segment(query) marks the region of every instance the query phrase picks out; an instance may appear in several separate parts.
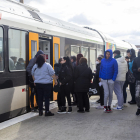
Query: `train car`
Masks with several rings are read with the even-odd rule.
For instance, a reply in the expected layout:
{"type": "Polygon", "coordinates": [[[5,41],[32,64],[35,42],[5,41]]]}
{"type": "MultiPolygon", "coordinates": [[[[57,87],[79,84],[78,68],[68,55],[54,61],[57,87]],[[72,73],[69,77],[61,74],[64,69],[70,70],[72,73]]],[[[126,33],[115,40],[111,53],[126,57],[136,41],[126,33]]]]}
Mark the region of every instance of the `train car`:
{"type": "MultiPolygon", "coordinates": [[[[17,116],[21,115],[30,111],[30,104],[29,99],[30,93],[29,89],[28,76],[26,72],[26,68],[28,64],[30,59],[34,57],[36,53],[39,49],[43,50],[46,55],[46,61],[53,66],[57,63],[60,56],[72,56],[81,53],[87,58],[88,62],[88,66],[94,71],[96,67],[95,61],[97,56],[104,53],[104,52],[107,47],[115,49],[115,44],[114,40],[106,35],[95,30],[89,30],[63,21],[46,15],[39,12],[39,10],[35,8],[29,6],[15,1],[9,0],[0,0],[0,122],[4,121],[17,116]]],[[[52,92],[52,100],[56,100],[57,94],[52,92]]],[[[120,48],[124,46],[119,46],[120,48]]]]}
{"type": "MultiPolygon", "coordinates": [[[[103,53],[104,49],[103,41],[100,36],[97,32],[89,31],[85,29],[63,21],[50,17],[41,13],[36,9],[20,3],[14,1],[4,0],[0,0],[0,122],[4,121],[28,112],[30,109],[29,100],[28,77],[26,71],[26,67],[28,64],[30,59],[34,57],[37,51],[40,49],[44,51],[46,55],[46,61],[53,66],[57,63],[60,56],[67,56],[76,55],[81,52],[88,60],[88,65],[95,71],[95,58],[96,60],[98,50],[100,50],[100,53],[103,53]]],[[[53,93],[53,99],[51,100],[56,100],[56,93],[53,93]]]]}

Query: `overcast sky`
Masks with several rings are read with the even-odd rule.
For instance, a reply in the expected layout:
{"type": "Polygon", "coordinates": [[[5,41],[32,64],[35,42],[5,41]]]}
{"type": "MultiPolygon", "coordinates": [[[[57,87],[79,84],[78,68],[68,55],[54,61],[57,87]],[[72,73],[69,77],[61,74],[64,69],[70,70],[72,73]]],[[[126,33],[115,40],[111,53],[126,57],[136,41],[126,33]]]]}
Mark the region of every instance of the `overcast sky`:
{"type": "Polygon", "coordinates": [[[25,4],[38,8],[41,12],[53,17],[76,24],[82,27],[84,26],[88,26],[102,31],[110,35],[111,36],[119,39],[128,41],[136,45],[140,45],[140,0],[24,0],[25,4]]]}

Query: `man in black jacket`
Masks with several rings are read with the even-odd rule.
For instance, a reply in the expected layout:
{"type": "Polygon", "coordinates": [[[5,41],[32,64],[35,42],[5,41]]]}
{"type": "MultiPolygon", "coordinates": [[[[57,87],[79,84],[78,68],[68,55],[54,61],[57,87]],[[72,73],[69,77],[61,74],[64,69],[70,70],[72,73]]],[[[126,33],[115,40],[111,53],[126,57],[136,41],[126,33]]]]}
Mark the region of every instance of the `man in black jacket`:
{"type": "Polygon", "coordinates": [[[133,73],[136,79],[136,94],[135,92],[136,101],[138,108],[137,113],[136,111],[136,115],[140,115],[140,50],[138,53],[138,57],[134,59],[133,65],[132,68],[133,73]]]}

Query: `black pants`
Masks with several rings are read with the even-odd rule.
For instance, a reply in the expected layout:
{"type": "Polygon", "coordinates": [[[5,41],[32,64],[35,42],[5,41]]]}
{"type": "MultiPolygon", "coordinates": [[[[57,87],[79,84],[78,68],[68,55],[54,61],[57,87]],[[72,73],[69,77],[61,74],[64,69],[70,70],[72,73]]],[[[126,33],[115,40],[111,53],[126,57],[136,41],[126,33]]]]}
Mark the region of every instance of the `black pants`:
{"type": "Polygon", "coordinates": [[[79,110],[82,111],[84,110],[85,107],[85,110],[89,110],[89,100],[87,92],[77,92],[78,100],[79,106],[79,110]]]}
{"type": "Polygon", "coordinates": [[[61,94],[62,93],[58,92],[57,99],[58,108],[60,109],[62,106],[61,98],[61,94]]]}
{"type": "Polygon", "coordinates": [[[127,82],[125,82],[123,87],[123,91],[124,103],[126,103],[127,98],[127,94],[126,89],[128,86],[127,82]]]}
{"type": "Polygon", "coordinates": [[[36,84],[36,86],[38,94],[38,101],[39,111],[42,111],[43,109],[43,99],[45,96],[45,110],[48,111],[49,111],[49,99],[51,95],[52,88],[52,84],[36,84]]]}
{"type": "Polygon", "coordinates": [[[70,87],[66,85],[62,85],[60,86],[61,98],[61,102],[63,107],[67,106],[66,105],[66,101],[65,97],[66,97],[68,102],[68,106],[71,106],[71,99],[70,94],[71,90],[70,92],[70,87]]]}
{"type": "Polygon", "coordinates": [[[130,84],[130,91],[132,99],[131,101],[134,102],[136,102],[135,97],[135,92],[136,94],[135,90],[136,92],[135,88],[136,82],[132,84],[130,84]]]}
{"type": "Polygon", "coordinates": [[[35,86],[33,87],[32,85],[31,90],[31,97],[30,95],[31,106],[33,109],[34,105],[34,95],[36,95],[36,102],[38,106],[38,96],[37,91],[35,86]]]}
{"type": "Polygon", "coordinates": [[[102,107],[104,104],[104,91],[103,86],[100,87],[99,85],[99,89],[100,99],[100,103],[102,107]]]}

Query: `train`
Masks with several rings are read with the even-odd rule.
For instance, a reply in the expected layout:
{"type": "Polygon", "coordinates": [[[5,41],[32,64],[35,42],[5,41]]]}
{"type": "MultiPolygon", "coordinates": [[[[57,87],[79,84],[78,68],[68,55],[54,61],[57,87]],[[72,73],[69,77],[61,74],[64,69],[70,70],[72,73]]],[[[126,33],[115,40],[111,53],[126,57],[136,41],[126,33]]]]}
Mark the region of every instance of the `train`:
{"type": "MultiPolygon", "coordinates": [[[[43,50],[46,55],[46,61],[54,67],[54,64],[58,62],[59,58],[62,56],[71,56],[76,55],[81,52],[85,58],[86,57],[88,61],[88,65],[93,71],[97,68],[95,62],[98,55],[103,54],[106,49],[110,49],[114,50],[118,49],[121,51],[121,55],[126,56],[126,50],[133,48],[138,51],[135,45],[129,43],[124,41],[118,40],[109,36],[98,30],[87,27],[80,27],[70,23],[54,18],[39,12],[39,10],[30,6],[11,0],[0,0],[0,122],[2,122],[26,113],[30,111],[30,103],[29,99],[30,93],[29,87],[28,76],[26,70],[28,64],[30,59],[33,58],[38,50],[43,50]]],[[[52,91],[52,100],[57,100],[57,94],[52,91]]]]}

